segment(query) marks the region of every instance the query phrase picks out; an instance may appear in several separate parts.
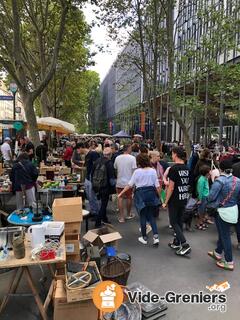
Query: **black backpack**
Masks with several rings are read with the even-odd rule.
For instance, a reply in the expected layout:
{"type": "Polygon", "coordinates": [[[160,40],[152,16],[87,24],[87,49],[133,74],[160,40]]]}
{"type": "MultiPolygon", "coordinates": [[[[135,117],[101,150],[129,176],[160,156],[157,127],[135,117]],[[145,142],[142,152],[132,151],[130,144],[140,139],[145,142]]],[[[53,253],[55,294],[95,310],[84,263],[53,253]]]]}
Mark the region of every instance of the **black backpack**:
{"type": "Polygon", "coordinates": [[[108,186],[108,177],[107,173],[106,160],[104,159],[99,159],[95,164],[95,169],[93,173],[92,180],[92,187],[95,193],[99,193],[100,189],[105,188],[108,186]]]}

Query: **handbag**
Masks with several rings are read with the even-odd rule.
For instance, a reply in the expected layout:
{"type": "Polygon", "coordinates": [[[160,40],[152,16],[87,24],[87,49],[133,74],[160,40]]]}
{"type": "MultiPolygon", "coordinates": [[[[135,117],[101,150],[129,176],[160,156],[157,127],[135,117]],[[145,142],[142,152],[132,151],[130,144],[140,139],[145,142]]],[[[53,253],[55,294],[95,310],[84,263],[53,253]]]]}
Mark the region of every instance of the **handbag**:
{"type": "Polygon", "coordinates": [[[235,206],[223,208],[218,208],[218,212],[222,220],[228,223],[235,224],[238,222],[238,207],[236,204],[235,206]]]}

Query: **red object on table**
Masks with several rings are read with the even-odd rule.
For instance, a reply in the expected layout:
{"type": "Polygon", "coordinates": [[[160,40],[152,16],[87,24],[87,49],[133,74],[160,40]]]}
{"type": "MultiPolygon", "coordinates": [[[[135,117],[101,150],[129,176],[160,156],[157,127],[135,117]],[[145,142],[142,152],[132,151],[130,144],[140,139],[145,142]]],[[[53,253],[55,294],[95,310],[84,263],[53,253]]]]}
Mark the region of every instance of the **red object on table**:
{"type": "Polygon", "coordinates": [[[49,260],[54,259],[56,258],[56,254],[54,250],[43,250],[42,252],[41,250],[40,256],[40,260],[49,260]]]}

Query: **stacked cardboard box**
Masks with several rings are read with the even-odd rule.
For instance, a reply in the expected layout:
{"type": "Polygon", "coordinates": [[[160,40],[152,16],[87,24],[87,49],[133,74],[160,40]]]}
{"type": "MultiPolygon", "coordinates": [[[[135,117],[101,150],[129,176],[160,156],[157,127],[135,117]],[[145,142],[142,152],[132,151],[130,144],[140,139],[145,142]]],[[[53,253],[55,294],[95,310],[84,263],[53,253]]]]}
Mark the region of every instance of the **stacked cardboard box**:
{"type": "Polygon", "coordinates": [[[89,300],[70,303],[67,302],[67,296],[65,287],[64,282],[63,280],[57,280],[56,283],[56,287],[53,299],[54,301],[54,320],[66,320],[64,319],[73,320],[79,319],[84,320],[97,320],[98,318],[98,312],[91,299],[89,300]]]}
{"type": "Polygon", "coordinates": [[[55,221],[65,221],[65,232],[66,248],[67,260],[76,261],[80,261],[80,237],[81,223],[83,219],[82,214],[82,199],[79,197],[74,197],[68,198],[55,199],[52,207],[53,213],[53,217],[55,221]]]}

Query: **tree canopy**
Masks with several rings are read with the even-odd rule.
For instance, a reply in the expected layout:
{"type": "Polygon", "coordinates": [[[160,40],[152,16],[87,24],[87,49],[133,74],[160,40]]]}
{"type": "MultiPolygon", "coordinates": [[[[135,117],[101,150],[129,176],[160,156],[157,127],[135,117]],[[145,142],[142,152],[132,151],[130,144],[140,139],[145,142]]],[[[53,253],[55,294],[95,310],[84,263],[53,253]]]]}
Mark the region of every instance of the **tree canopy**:
{"type": "Polygon", "coordinates": [[[52,92],[53,81],[50,80],[55,76],[57,83],[61,82],[60,92],[64,92],[64,84],[69,76],[73,73],[83,71],[91,62],[90,52],[88,46],[90,42],[89,32],[89,28],[84,19],[81,9],[81,5],[85,0],[70,1],[68,0],[0,0],[0,65],[9,76],[18,86],[19,92],[24,106],[31,137],[34,143],[38,144],[39,140],[34,107],[34,102],[41,96],[42,114],[46,115],[52,112],[51,92],[48,97],[48,91],[52,92]]]}

